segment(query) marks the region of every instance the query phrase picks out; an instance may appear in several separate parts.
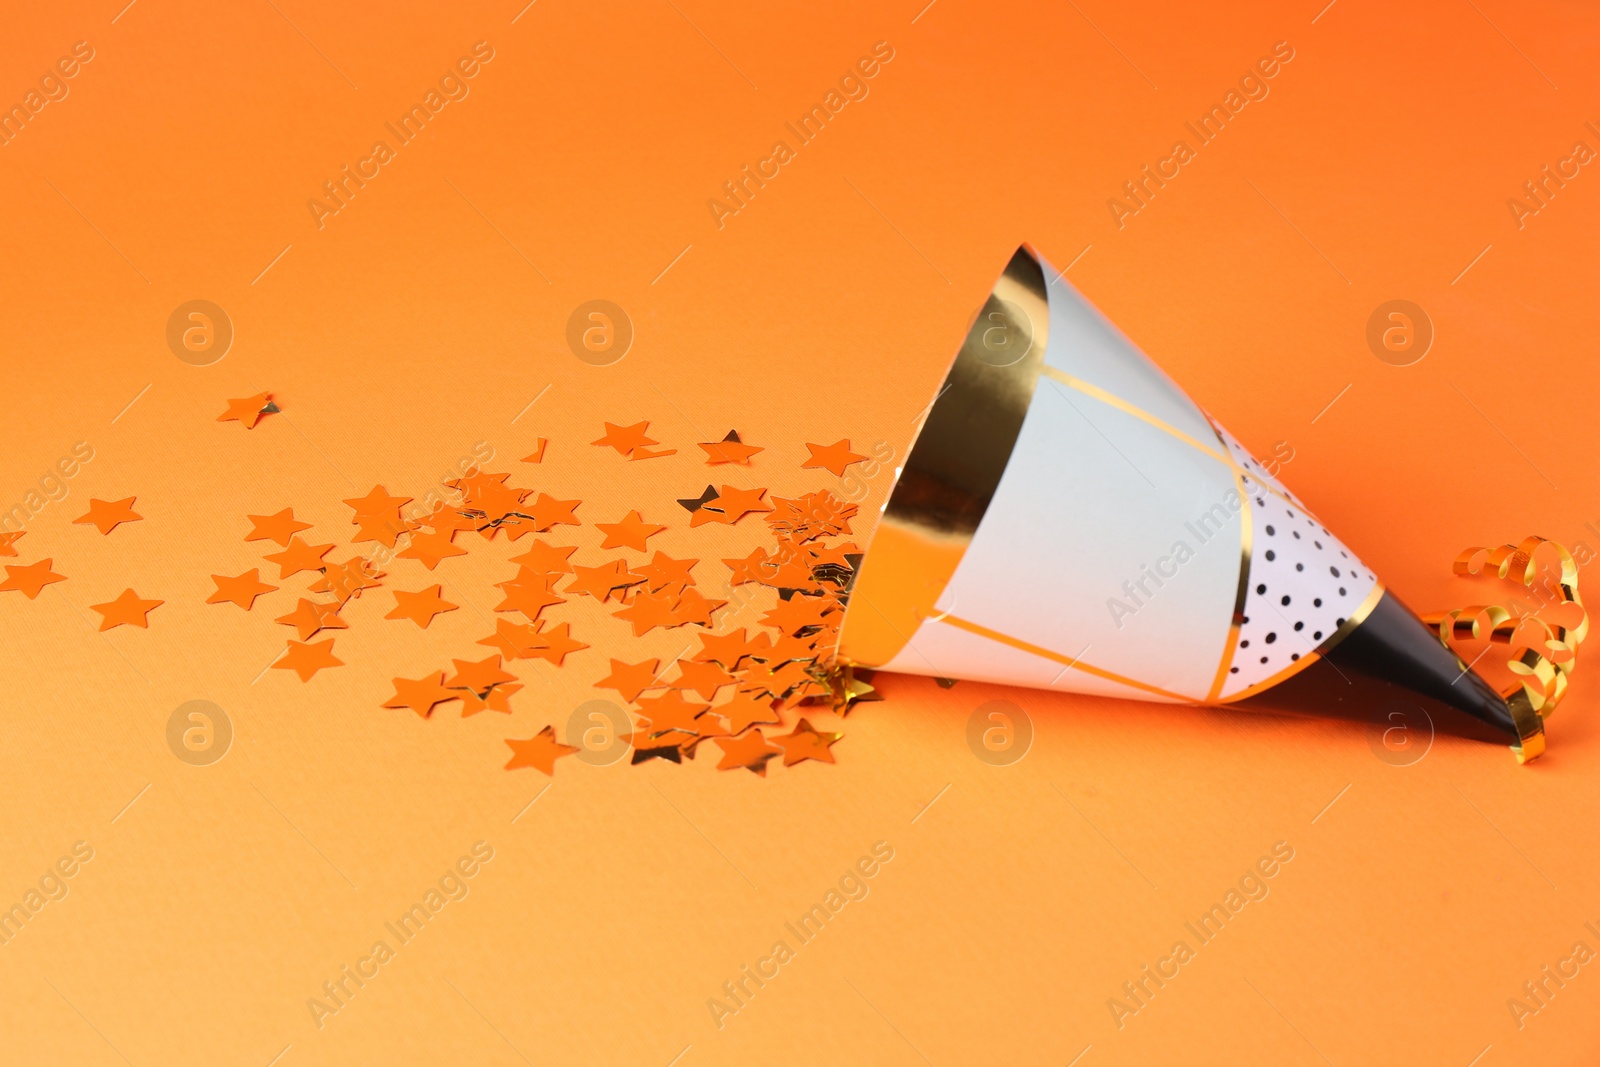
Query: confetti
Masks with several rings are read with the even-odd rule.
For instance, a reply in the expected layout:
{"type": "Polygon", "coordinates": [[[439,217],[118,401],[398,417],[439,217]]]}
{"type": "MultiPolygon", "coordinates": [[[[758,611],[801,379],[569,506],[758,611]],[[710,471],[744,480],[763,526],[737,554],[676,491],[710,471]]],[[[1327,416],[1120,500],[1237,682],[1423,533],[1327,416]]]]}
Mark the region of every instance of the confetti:
{"type": "Polygon", "coordinates": [[[148,613],[165,602],[161,600],[146,600],[139,597],[132,588],[128,588],[113,601],[101,604],[91,605],[91,609],[101,614],[104,618],[99,628],[101,632],[123,625],[130,625],[148,629],[148,613]]]}
{"type": "Polygon", "coordinates": [[[143,517],[132,510],[132,505],[137,497],[129,497],[122,500],[111,502],[91,498],[89,511],[83,515],[72,520],[72,524],[93,524],[103,536],[108,534],[118,525],[126,522],[141,521],[143,517]]]}
{"type": "Polygon", "coordinates": [[[21,591],[30,600],[35,599],[46,585],[66,580],[64,576],[56,573],[52,570],[53,560],[48,558],[35,563],[24,566],[5,565],[5,569],[7,576],[4,582],[0,582],[0,591],[21,591]]]}
{"type": "Polygon", "coordinates": [[[247,429],[253,429],[264,415],[281,411],[272,398],[270,393],[263,392],[247,398],[229,399],[227,409],[215,420],[219,422],[238,421],[247,429]]]}

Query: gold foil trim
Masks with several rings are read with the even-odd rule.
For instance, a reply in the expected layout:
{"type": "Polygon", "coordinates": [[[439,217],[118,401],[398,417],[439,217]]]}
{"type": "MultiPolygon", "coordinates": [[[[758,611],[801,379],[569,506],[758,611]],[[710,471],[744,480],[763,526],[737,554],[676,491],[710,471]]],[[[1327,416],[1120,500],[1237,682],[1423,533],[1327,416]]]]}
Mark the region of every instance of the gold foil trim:
{"type": "Polygon", "coordinates": [[[959,565],[1005,471],[1033,397],[1048,340],[1049,306],[1044,275],[1038,257],[1025,245],[1016,251],[975,320],[911,449],[851,589],[851,603],[861,599],[872,611],[849,610],[841,627],[837,655],[840,662],[867,667],[879,667],[895,659],[933,607],[959,565]]]}
{"type": "Polygon", "coordinates": [[[1191,697],[1171,691],[1085,663],[1079,658],[1069,657],[1000,632],[952,615],[945,615],[939,620],[945,623],[1008,646],[1065,665],[1069,668],[1182,703],[1194,703],[1191,697]]]}

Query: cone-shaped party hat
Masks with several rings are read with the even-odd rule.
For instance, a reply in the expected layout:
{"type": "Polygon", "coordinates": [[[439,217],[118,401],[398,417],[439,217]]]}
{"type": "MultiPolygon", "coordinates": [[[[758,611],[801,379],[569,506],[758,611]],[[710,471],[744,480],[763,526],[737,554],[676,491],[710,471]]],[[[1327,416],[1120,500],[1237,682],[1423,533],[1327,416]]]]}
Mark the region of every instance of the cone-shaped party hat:
{"type": "Polygon", "coordinates": [[[1147,700],[1213,705],[1249,704],[1360,717],[1396,698],[1423,705],[1444,731],[1503,739],[1525,760],[1543,751],[1542,705],[1522,694],[1504,698],[1394,596],[1362,560],[1054,270],[1025,246],[1015,253],[976,319],[915,441],[853,583],[837,652],[842,665],[1147,700]]]}

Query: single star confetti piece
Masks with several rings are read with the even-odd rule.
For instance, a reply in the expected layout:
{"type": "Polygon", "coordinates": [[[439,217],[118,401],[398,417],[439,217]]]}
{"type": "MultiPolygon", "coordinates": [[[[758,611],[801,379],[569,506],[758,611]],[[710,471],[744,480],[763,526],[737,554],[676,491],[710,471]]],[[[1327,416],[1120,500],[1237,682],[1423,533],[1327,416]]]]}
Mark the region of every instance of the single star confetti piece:
{"type": "Polygon", "coordinates": [[[553,726],[546,725],[538,734],[525,740],[510,738],[504,739],[514,754],[504,768],[509,770],[532,766],[553,778],[555,760],[579,751],[577,747],[561,743],[557,740],[553,726]]]}
{"type": "Polygon", "coordinates": [[[763,583],[779,566],[771,560],[765,548],[755,548],[748,557],[722,560],[733,572],[729,580],[729,585],[738,585],[750,582],[763,583]]]}
{"type": "Polygon", "coordinates": [[[357,555],[341,563],[329,565],[323,572],[323,576],[309,587],[309,591],[332,593],[341,605],[353,597],[359,598],[363,590],[379,585],[376,579],[384,574],[372,562],[364,557],[357,555]]]}
{"type": "Polygon", "coordinates": [[[847,438],[826,446],[806,442],[806,446],[810,451],[810,456],[806,462],[801,465],[802,469],[826,469],[837,476],[842,476],[849,465],[866,460],[867,456],[852,452],[847,438]]]}
{"type": "Polygon", "coordinates": [[[400,497],[391,495],[383,485],[375,485],[364,497],[343,499],[343,502],[354,510],[356,518],[352,521],[358,521],[362,516],[383,515],[395,512],[405,504],[411,502],[412,497],[400,497]]]}
{"type": "Polygon", "coordinates": [[[103,615],[103,620],[99,628],[101,632],[123,625],[130,625],[148,629],[147,614],[165,602],[161,600],[146,600],[141,598],[129,587],[113,601],[101,604],[90,605],[91,609],[103,615]]]}
{"type": "Polygon", "coordinates": [[[657,627],[670,627],[680,624],[672,612],[680,597],[641,591],[623,610],[611,613],[615,616],[631,623],[634,637],[639,637],[657,627]]]}
{"type": "Polygon", "coordinates": [[[745,627],[723,634],[700,633],[702,650],[692,659],[703,662],[715,662],[730,670],[736,669],[740,661],[749,651],[745,627]]]}
{"type": "Polygon", "coordinates": [[[713,613],[726,605],[727,601],[711,600],[703,596],[697,589],[689,588],[681,593],[671,610],[671,616],[675,625],[695,624],[709,628],[714,625],[713,613]]]}
{"type": "Polygon", "coordinates": [[[664,530],[665,526],[646,523],[638,510],[633,510],[617,523],[595,523],[596,527],[604,533],[605,537],[600,547],[605,550],[623,547],[646,551],[646,540],[664,530]]]}
{"type": "Polygon", "coordinates": [[[615,590],[646,581],[642,576],[630,572],[627,563],[622,560],[615,560],[597,567],[573,566],[574,578],[563,591],[569,594],[584,593],[604,603],[615,590]]]}
{"type": "Polygon", "coordinates": [[[829,612],[835,609],[836,604],[824,598],[795,596],[785,600],[780,600],[778,605],[764,613],[761,621],[762,625],[777,629],[784,634],[792,634],[809,626],[820,626],[829,612]]]}
{"type": "Polygon", "coordinates": [[[260,581],[259,568],[253,568],[248,571],[233,577],[214,574],[210,576],[216,585],[216,590],[205,602],[209,604],[234,603],[245,610],[251,610],[254,600],[259,596],[280,588],[260,581]]]}
{"type": "Polygon", "coordinates": [[[650,422],[643,421],[630,426],[623,426],[605,422],[606,433],[592,444],[596,446],[613,448],[621,455],[628,456],[635,450],[645,446],[659,444],[645,434],[650,422]]]}
{"type": "Polygon", "coordinates": [[[715,487],[708,484],[700,497],[696,498],[686,498],[678,499],[677,502],[692,514],[696,513],[709,501],[716,499],[717,495],[715,487]]]}
{"type": "Polygon", "coordinates": [[[348,628],[348,623],[338,614],[340,605],[319,603],[305,598],[300,598],[295,610],[274,620],[278,623],[295,627],[300,640],[305,641],[323,629],[348,628]]]}
{"type": "Polygon", "coordinates": [[[17,557],[18,553],[14,546],[15,541],[25,534],[25,529],[14,532],[0,532],[0,556],[17,557]]]}
{"type": "Polygon", "coordinates": [[[542,463],[548,443],[548,439],[540,437],[537,442],[537,446],[534,452],[529,455],[522,458],[521,462],[530,463],[542,463]]]}
{"type": "Polygon", "coordinates": [[[771,698],[762,699],[746,693],[738,693],[731,702],[712,708],[712,713],[720,716],[727,720],[730,735],[739,735],[754,725],[779,725],[781,721],[778,712],[772,707],[771,698]]]}
{"type": "Polygon", "coordinates": [[[289,669],[295,671],[302,682],[306,682],[320,670],[344,665],[342,661],[333,656],[332,651],[335,639],[329,638],[323,641],[314,643],[304,643],[292,639],[287,642],[287,652],[271,665],[274,669],[289,669]]]}
{"type": "Polygon", "coordinates": [[[351,542],[358,543],[373,541],[378,542],[389,548],[394,548],[400,536],[410,531],[413,527],[396,512],[391,515],[368,515],[358,516],[354,521],[358,526],[358,530],[351,538],[351,542]]]}
{"type": "Polygon", "coordinates": [[[628,455],[629,461],[635,461],[666,457],[676,454],[677,449],[655,450],[644,448],[637,448],[628,455]]]}
{"type": "Polygon", "coordinates": [[[565,602],[565,597],[553,592],[552,587],[555,581],[559,580],[559,575],[528,573],[510,581],[497,583],[497,587],[503,590],[503,601],[493,610],[498,611],[519,611],[530,621],[536,621],[544,608],[565,602]]]}
{"type": "Polygon", "coordinates": [[[445,671],[438,671],[418,679],[392,678],[396,694],[380,706],[397,709],[408,708],[423,718],[428,718],[436,705],[460,697],[460,691],[444,687],[445,671]]]}
{"type": "Polygon", "coordinates": [[[425,630],[436,615],[458,609],[458,605],[446,601],[441,597],[442,586],[437,584],[425,589],[413,592],[394,590],[397,606],[385,615],[386,619],[409,619],[425,630]]]}
{"type": "Polygon", "coordinates": [[[559,524],[578,526],[582,523],[575,517],[575,509],[583,502],[579,500],[558,500],[541,492],[530,509],[530,516],[535,531],[544,532],[559,524]]]}
{"type": "Polygon", "coordinates": [[[142,520],[142,516],[131,510],[136,498],[131,496],[121,500],[112,502],[91,498],[88,512],[72,520],[72,524],[93,524],[103,536],[109,534],[117,526],[122,523],[142,520]]]}
{"type": "Polygon", "coordinates": [[[295,534],[312,528],[312,524],[300,522],[295,519],[292,508],[287,507],[272,515],[246,515],[253,525],[252,531],[243,539],[247,541],[270,540],[281,546],[287,546],[291,537],[295,534]]]}
{"type": "Polygon", "coordinates": [[[467,554],[467,550],[452,543],[454,529],[436,529],[427,533],[414,533],[409,540],[408,546],[397,553],[398,557],[418,560],[431,571],[436,568],[443,559],[467,554]]]}
{"type": "Polygon", "coordinates": [[[736,431],[731,430],[721,442],[701,443],[697,445],[707,453],[707,464],[712,466],[728,464],[751,466],[751,457],[765,449],[744,444],[736,431]]]}
{"type": "Polygon", "coordinates": [[[565,657],[570,654],[590,647],[570,637],[570,623],[563,623],[539,634],[543,641],[540,646],[529,649],[529,658],[543,658],[558,667],[562,666],[565,657]]]}
{"type": "Polygon", "coordinates": [[[240,421],[246,429],[253,429],[264,415],[281,411],[273,400],[270,393],[263,392],[250,397],[227,400],[228,406],[222,415],[217,417],[217,422],[240,421]]]}
{"type": "Polygon", "coordinates": [[[734,524],[748,514],[774,511],[773,506],[762,501],[767,489],[739,490],[724,483],[718,496],[707,502],[691,516],[691,528],[710,522],[734,524]]]}
{"type": "Polygon", "coordinates": [[[283,551],[263,555],[264,560],[278,564],[280,571],[280,580],[304,571],[316,571],[320,573],[326,566],[322,558],[336,546],[332,543],[314,546],[310,545],[298,536],[294,536],[283,551]]]}
{"type": "Polygon", "coordinates": [[[708,705],[687,702],[679,690],[669,690],[661,696],[640,698],[635,701],[648,721],[650,735],[656,735],[669,730],[676,730],[688,733],[700,733],[698,718],[708,710],[708,705]]]}
{"type": "Polygon", "coordinates": [[[0,582],[0,591],[21,591],[30,600],[35,599],[46,585],[65,580],[65,576],[53,572],[52,568],[53,560],[48,558],[25,566],[5,565],[7,576],[4,582],[0,582]]]}
{"type": "Polygon", "coordinates": [[[452,659],[456,672],[444,682],[447,687],[469,689],[480,694],[485,693],[496,684],[517,681],[516,676],[502,669],[500,655],[495,654],[478,661],[452,659]]]}
{"type": "Polygon", "coordinates": [[[610,688],[616,690],[625,701],[634,702],[644,690],[662,685],[659,679],[659,660],[649,659],[632,665],[612,657],[610,661],[610,673],[604,678],[594,683],[596,688],[610,688]]]}
{"type": "Polygon", "coordinates": [[[542,623],[523,624],[504,619],[497,619],[495,633],[484,639],[480,639],[475,643],[499,649],[506,659],[530,658],[539,650],[547,647],[548,642],[540,630],[542,623]]]}
{"type": "Polygon", "coordinates": [[[510,557],[510,561],[521,565],[533,573],[556,574],[573,573],[573,567],[568,561],[576,547],[550,545],[542,539],[536,539],[529,548],[517,555],[510,557]]]}
{"type": "Polygon", "coordinates": [[[735,682],[734,676],[716,663],[692,660],[688,661],[681,660],[677,662],[679,676],[668,684],[672,689],[693,690],[709,702],[720,689],[735,682]]]}
{"type": "Polygon", "coordinates": [[[743,768],[765,778],[768,761],[785,753],[785,749],[772,745],[757,728],[740,737],[719,737],[712,740],[723,751],[723,757],[716,767],[720,770],[743,768]]]}
{"type": "Polygon", "coordinates": [[[437,533],[453,532],[478,529],[478,520],[461,508],[449,506],[439,502],[432,513],[415,521],[415,525],[431,527],[437,533]]]}
{"type": "Polygon", "coordinates": [[[667,586],[676,586],[683,588],[694,585],[695,581],[692,575],[692,568],[700,561],[696,559],[675,559],[657,550],[651,562],[637,568],[634,573],[644,577],[651,591],[658,591],[667,586]]]}
{"type": "Polygon", "coordinates": [[[817,731],[806,718],[802,717],[793,732],[770,739],[783,748],[784,766],[790,766],[806,760],[836,763],[830,748],[843,734],[817,731]]]}

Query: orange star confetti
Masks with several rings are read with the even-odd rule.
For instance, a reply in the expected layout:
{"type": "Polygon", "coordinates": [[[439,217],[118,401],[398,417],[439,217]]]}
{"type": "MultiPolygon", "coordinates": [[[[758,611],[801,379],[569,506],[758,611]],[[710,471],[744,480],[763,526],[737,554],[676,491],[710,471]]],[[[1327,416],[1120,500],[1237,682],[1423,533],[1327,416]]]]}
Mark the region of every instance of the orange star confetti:
{"type": "Polygon", "coordinates": [[[657,591],[669,586],[687,587],[695,584],[691,573],[692,569],[700,560],[694,559],[675,559],[658,550],[650,563],[639,567],[635,573],[646,580],[650,589],[657,591]]]}
{"type": "Polygon", "coordinates": [[[765,449],[744,444],[736,431],[731,430],[721,442],[701,443],[697,445],[707,453],[707,464],[712,466],[728,464],[751,466],[751,457],[765,449]]]}
{"type": "Polygon", "coordinates": [[[294,670],[302,682],[306,682],[319,671],[326,668],[344,665],[342,661],[332,655],[334,639],[330,638],[323,641],[309,644],[289,639],[286,653],[272,664],[272,668],[294,670]]]}
{"type": "Polygon", "coordinates": [[[743,736],[734,738],[723,737],[713,739],[724,754],[717,766],[719,770],[743,768],[765,778],[768,761],[785,753],[785,749],[771,745],[758,728],[743,736]]]}
{"type": "Polygon", "coordinates": [[[611,447],[624,456],[629,456],[634,450],[659,443],[645,435],[649,425],[649,421],[643,421],[631,426],[625,426],[604,422],[606,433],[592,444],[596,446],[611,447]]]}
{"type": "Polygon", "coordinates": [[[53,572],[52,568],[53,560],[48,558],[26,566],[4,566],[7,576],[4,582],[0,582],[0,591],[20,590],[30,600],[35,599],[46,585],[65,580],[65,576],[53,572]]]}
{"type": "Polygon", "coordinates": [[[348,628],[348,624],[338,614],[340,605],[336,604],[322,604],[301,597],[294,611],[273,620],[278,623],[295,627],[300,640],[305,641],[323,629],[348,628]]]}
{"type": "Polygon", "coordinates": [[[513,754],[505,769],[510,770],[526,767],[533,767],[553,777],[555,760],[579,751],[577,747],[561,743],[557,740],[553,726],[546,725],[538,734],[525,740],[509,738],[505,739],[513,754]]]}
{"type": "Polygon", "coordinates": [[[604,549],[623,547],[646,551],[646,540],[662,531],[667,527],[644,522],[639,511],[634,510],[617,523],[598,523],[594,525],[606,535],[600,547],[604,549]]]}
{"type": "Polygon", "coordinates": [[[541,539],[535,539],[531,546],[521,554],[511,557],[510,561],[521,565],[533,573],[548,574],[572,573],[573,567],[568,561],[576,547],[550,545],[541,539]]]}
{"type": "Polygon", "coordinates": [[[780,725],[780,717],[771,705],[770,699],[765,700],[742,693],[729,702],[712,709],[713,713],[727,719],[729,734],[737,735],[754,725],[780,725]]]}
{"type": "Polygon", "coordinates": [[[538,650],[546,647],[547,641],[539,632],[541,624],[522,624],[499,618],[496,622],[496,632],[486,638],[480,639],[475,643],[500,649],[503,656],[508,659],[530,658],[538,650]]]}
{"type": "Polygon", "coordinates": [[[458,609],[458,605],[446,601],[441,597],[442,586],[437,584],[414,593],[395,589],[396,607],[386,614],[385,619],[409,619],[425,630],[436,615],[458,609]]]}
{"type": "Polygon", "coordinates": [[[123,625],[131,625],[143,628],[148,628],[147,614],[165,602],[161,600],[143,600],[129,587],[114,601],[101,604],[91,605],[91,609],[103,615],[103,620],[99,628],[101,632],[123,625]]]}
{"type": "Polygon", "coordinates": [[[632,623],[634,637],[638,637],[657,627],[669,627],[679,624],[672,611],[679,598],[675,596],[645,592],[641,592],[622,610],[611,614],[632,623]]]}
{"type": "Polygon", "coordinates": [[[292,508],[286,508],[272,515],[246,515],[253,525],[251,533],[245,536],[244,541],[270,540],[282,546],[287,546],[291,537],[295,534],[312,528],[311,524],[300,522],[295,519],[292,508]]]}
{"type": "Polygon", "coordinates": [[[604,678],[594,683],[596,688],[610,688],[616,690],[626,702],[634,702],[643,691],[660,685],[657,659],[649,659],[636,664],[629,664],[613,658],[610,662],[610,673],[604,678]]]}
{"type": "Polygon", "coordinates": [[[529,650],[529,657],[545,659],[558,667],[562,666],[565,657],[574,652],[591,647],[570,637],[570,624],[563,623],[539,634],[542,644],[529,650]]]}
{"type": "Polygon", "coordinates": [[[418,560],[430,570],[434,570],[443,559],[467,554],[467,550],[453,544],[454,529],[437,529],[431,532],[413,534],[406,548],[397,553],[398,557],[418,560]]]}
{"type": "Polygon", "coordinates": [[[103,536],[108,534],[118,525],[125,522],[140,521],[143,517],[132,510],[132,505],[137,497],[129,497],[112,503],[91,497],[89,511],[79,517],[72,520],[72,524],[93,524],[103,536]]]}
{"type": "Polygon", "coordinates": [[[707,502],[691,516],[691,528],[710,522],[734,524],[746,515],[755,512],[770,512],[775,509],[761,499],[766,493],[766,489],[739,490],[725,484],[717,497],[707,502]]]}
{"type": "Polygon", "coordinates": [[[707,700],[711,700],[721,688],[734,683],[736,679],[716,663],[699,661],[681,661],[677,663],[679,670],[679,677],[668,684],[675,689],[691,689],[707,700]]]}
{"type": "Polygon", "coordinates": [[[644,577],[630,572],[625,561],[618,560],[596,567],[573,566],[574,580],[563,590],[568,593],[585,593],[604,603],[615,590],[644,582],[644,577]]]}
{"type": "Polygon", "coordinates": [[[387,708],[409,708],[423,718],[428,718],[436,705],[460,697],[460,692],[443,686],[445,672],[439,671],[414,680],[392,678],[396,694],[380,706],[387,708]]]}
{"type": "Polygon", "coordinates": [[[502,669],[500,655],[496,654],[479,661],[470,661],[459,659],[452,659],[456,672],[443,683],[448,687],[468,689],[481,694],[498,684],[517,681],[516,676],[502,669]]]}
{"type": "Polygon", "coordinates": [[[383,575],[370,560],[358,555],[340,563],[327,566],[322,576],[309,587],[310,591],[332,593],[342,605],[353,597],[359,598],[363,590],[380,584],[375,580],[383,575]]]}
{"type": "Polygon", "coordinates": [[[541,492],[530,510],[530,515],[535,531],[544,532],[559,524],[578,526],[582,523],[575,517],[575,509],[583,502],[579,500],[557,500],[541,492]]]}
{"type": "Polygon", "coordinates": [[[661,696],[640,698],[635,701],[641,708],[641,712],[648,720],[650,734],[659,734],[671,729],[690,733],[701,733],[698,718],[708,710],[708,705],[687,702],[679,690],[670,690],[661,696]]]}
{"type": "Polygon", "coordinates": [[[503,590],[504,598],[494,611],[518,611],[531,621],[535,621],[545,607],[565,602],[565,598],[552,591],[553,583],[559,579],[559,575],[526,573],[513,580],[496,584],[503,590]]]}
{"type": "Polygon", "coordinates": [[[740,660],[750,652],[744,627],[726,634],[701,634],[702,650],[693,659],[703,662],[716,662],[729,669],[736,668],[740,660]]]}
{"type": "Polygon", "coordinates": [[[807,442],[806,446],[810,451],[810,458],[801,465],[802,469],[824,468],[837,476],[842,476],[849,465],[866,460],[867,456],[851,452],[849,439],[843,439],[831,445],[823,446],[807,442]]]}
{"type": "Polygon", "coordinates": [[[843,734],[817,731],[806,718],[801,718],[793,732],[770,739],[783,748],[785,767],[807,760],[814,760],[830,763],[836,762],[830,748],[843,734]]]}
{"type": "Polygon", "coordinates": [[[206,600],[207,604],[233,603],[248,611],[257,597],[280,587],[261,582],[258,568],[253,568],[239,575],[231,577],[214,574],[210,576],[216,585],[216,591],[206,600]]]}
{"type": "Polygon", "coordinates": [[[281,410],[274,402],[270,393],[263,392],[247,398],[229,399],[227,408],[222,415],[217,417],[217,422],[240,421],[246,429],[253,429],[264,415],[277,412],[281,410]]]}
{"type": "Polygon", "coordinates": [[[540,437],[537,442],[537,446],[534,452],[529,455],[522,458],[521,462],[530,463],[542,463],[548,443],[546,438],[540,437]]]}
{"type": "Polygon", "coordinates": [[[726,601],[715,601],[707,599],[695,589],[691,588],[683,591],[670,613],[676,625],[697,624],[708,628],[714,625],[712,616],[715,611],[726,605],[726,601]]]}
{"type": "Polygon", "coordinates": [[[283,552],[265,554],[262,559],[278,564],[280,569],[280,580],[304,571],[322,571],[325,566],[321,558],[335,547],[332,543],[313,547],[297,536],[293,536],[283,552]]]}
{"type": "Polygon", "coordinates": [[[17,550],[13,547],[16,540],[23,536],[27,532],[24,530],[13,532],[0,532],[0,556],[14,557],[18,555],[17,550]]]}
{"type": "Polygon", "coordinates": [[[364,497],[344,499],[344,503],[353,509],[357,518],[368,515],[380,515],[395,511],[413,499],[409,497],[391,496],[383,485],[376,485],[364,497]]]}

